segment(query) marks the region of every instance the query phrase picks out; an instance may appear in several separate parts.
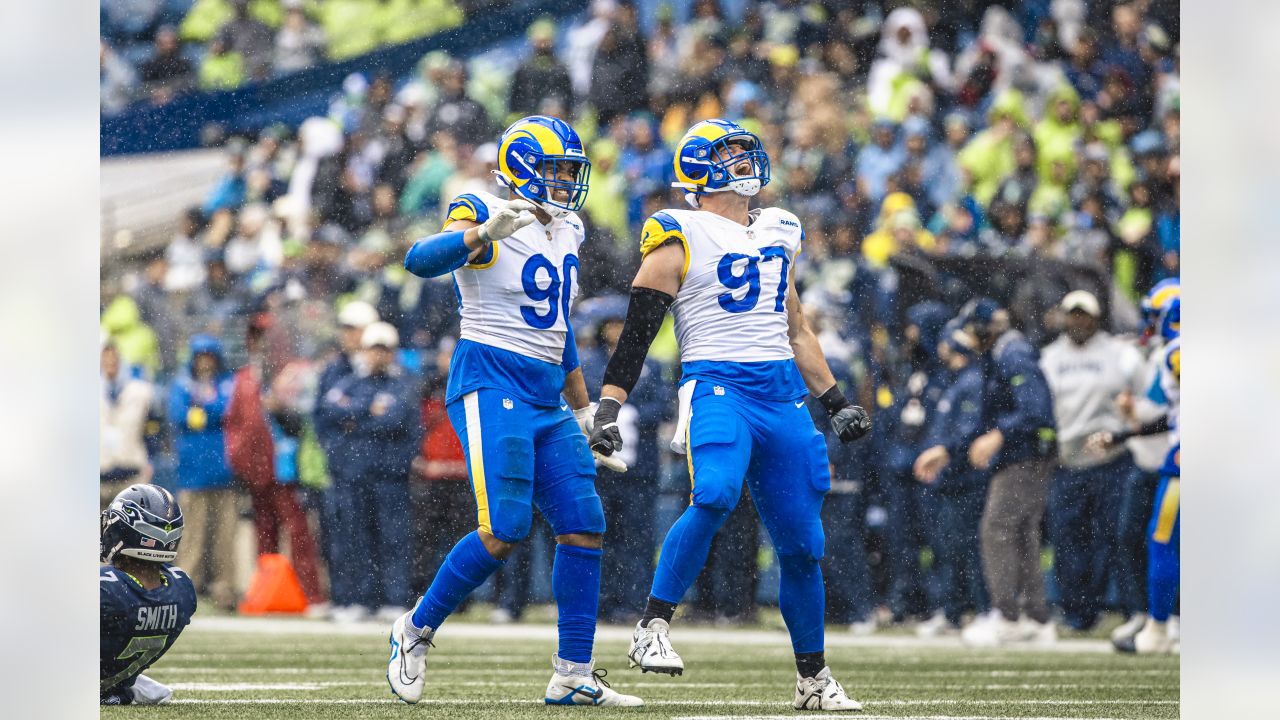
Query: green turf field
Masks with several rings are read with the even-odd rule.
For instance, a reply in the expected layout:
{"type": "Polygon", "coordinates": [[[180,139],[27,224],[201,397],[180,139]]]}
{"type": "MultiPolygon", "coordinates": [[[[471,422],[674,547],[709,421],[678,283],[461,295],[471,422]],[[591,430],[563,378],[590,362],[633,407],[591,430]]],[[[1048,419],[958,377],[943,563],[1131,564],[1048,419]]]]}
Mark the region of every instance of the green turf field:
{"type": "MultiPolygon", "coordinates": [[[[835,717],[791,710],[794,667],[785,634],[775,630],[720,630],[676,625],[672,638],[689,668],[681,678],[644,674],[625,668],[626,627],[602,627],[597,647],[598,666],[607,667],[614,688],[645,698],[648,707],[635,709],[548,708],[541,703],[554,649],[554,627],[546,625],[488,627],[462,623],[446,626],[432,652],[424,701],[413,707],[394,700],[385,681],[386,631],[374,624],[339,627],[319,622],[201,617],[148,674],[174,688],[174,704],[152,708],[103,708],[102,717],[227,718],[466,718],[508,720],[570,714],[597,717],[712,718],[835,717]]],[[[1177,658],[1114,656],[1097,640],[1066,640],[1054,651],[962,649],[956,640],[921,641],[905,636],[854,638],[834,628],[828,632],[827,662],[852,696],[865,704],[860,718],[903,717],[948,720],[991,718],[1177,718],[1179,685],[1177,658]]]]}

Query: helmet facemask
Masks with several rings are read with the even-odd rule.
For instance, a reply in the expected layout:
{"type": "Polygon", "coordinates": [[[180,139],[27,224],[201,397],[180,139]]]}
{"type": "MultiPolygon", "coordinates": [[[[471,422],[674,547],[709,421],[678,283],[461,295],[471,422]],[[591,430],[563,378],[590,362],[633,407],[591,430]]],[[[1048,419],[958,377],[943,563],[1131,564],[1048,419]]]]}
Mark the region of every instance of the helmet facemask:
{"type": "Polygon", "coordinates": [[[540,160],[533,156],[513,158],[534,178],[522,186],[517,186],[502,174],[495,171],[501,182],[522,198],[531,202],[554,218],[562,218],[581,209],[588,194],[591,163],[584,155],[563,155],[543,156],[540,160]],[[559,179],[567,167],[573,180],[559,179]],[[564,191],[566,197],[563,201],[555,198],[557,191],[564,191]]]}
{"type": "Polygon", "coordinates": [[[762,148],[758,137],[746,130],[729,133],[706,144],[688,150],[692,154],[683,154],[677,158],[677,162],[695,166],[706,166],[704,181],[696,183],[672,183],[676,187],[683,187],[693,196],[689,203],[697,208],[696,198],[699,194],[731,191],[742,197],[753,197],[770,181],[770,164],[768,155],[762,148]],[[735,169],[740,168],[744,162],[750,164],[751,174],[736,174],[735,169]]]}

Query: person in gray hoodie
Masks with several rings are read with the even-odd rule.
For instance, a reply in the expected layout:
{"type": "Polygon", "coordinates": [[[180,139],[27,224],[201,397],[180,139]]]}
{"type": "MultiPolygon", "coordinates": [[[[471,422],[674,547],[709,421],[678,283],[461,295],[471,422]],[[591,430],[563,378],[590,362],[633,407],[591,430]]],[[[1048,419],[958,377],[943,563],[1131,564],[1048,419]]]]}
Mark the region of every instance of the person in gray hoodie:
{"type": "Polygon", "coordinates": [[[1092,628],[1099,618],[1116,551],[1114,542],[1125,481],[1134,469],[1132,456],[1126,446],[1118,444],[1103,452],[1089,452],[1084,447],[1086,439],[1095,432],[1120,432],[1127,426],[1116,400],[1126,393],[1139,393],[1144,361],[1132,344],[1101,330],[1101,307],[1095,296],[1081,289],[1066,294],[1059,307],[1065,315],[1065,332],[1041,351],[1040,366],[1052,391],[1054,413],[1058,428],[1059,468],[1050,488],[1047,529],[1055,551],[1054,571],[1065,623],[1078,631],[1092,628]]]}

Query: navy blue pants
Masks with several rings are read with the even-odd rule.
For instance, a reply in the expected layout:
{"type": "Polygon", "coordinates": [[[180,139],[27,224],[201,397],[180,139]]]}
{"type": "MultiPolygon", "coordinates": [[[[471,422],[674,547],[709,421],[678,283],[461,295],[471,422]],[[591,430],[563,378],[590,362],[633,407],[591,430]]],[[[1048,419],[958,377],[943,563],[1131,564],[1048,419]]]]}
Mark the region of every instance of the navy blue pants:
{"type": "Polygon", "coordinates": [[[1115,553],[1115,540],[1120,521],[1121,498],[1133,465],[1130,455],[1126,453],[1117,459],[1102,465],[1083,469],[1059,468],[1051,486],[1047,512],[1049,537],[1055,552],[1054,572],[1064,619],[1070,627],[1079,630],[1089,629],[1095,624],[1101,612],[1115,553]]]}
{"type": "Polygon", "coordinates": [[[654,567],[657,545],[655,526],[658,487],[657,478],[653,476],[634,475],[634,470],[623,475],[600,469],[597,487],[609,524],[601,570],[600,614],[609,621],[632,623],[643,611],[654,567]]]}
{"type": "Polygon", "coordinates": [[[337,521],[332,533],[331,600],[336,605],[362,605],[373,610],[382,605],[411,606],[414,599],[410,586],[412,541],[409,523],[412,516],[407,474],[401,478],[375,474],[335,482],[328,491],[332,518],[337,521]]]}
{"type": "Polygon", "coordinates": [[[930,602],[920,563],[921,551],[926,544],[925,519],[931,515],[929,489],[914,479],[908,471],[901,474],[888,476],[882,484],[886,498],[886,534],[889,576],[888,603],[896,622],[911,615],[924,616],[937,604],[930,602]]]}
{"type": "Polygon", "coordinates": [[[826,553],[821,563],[826,586],[826,618],[829,623],[845,625],[870,619],[875,607],[866,549],[865,526],[867,503],[862,483],[853,481],[834,481],[823,505],[821,516],[827,539],[826,553]]]}
{"type": "Polygon", "coordinates": [[[1135,465],[1126,479],[1121,499],[1113,566],[1118,594],[1119,608],[1126,617],[1147,610],[1147,528],[1153,512],[1154,499],[1160,478],[1158,472],[1145,471],[1135,465]]]}
{"type": "Polygon", "coordinates": [[[958,626],[965,611],[985,612],[989,606],[982,569],[979,545],[979,532],[988,488],[986,482],[972,481],[965,484],[954,486],[936,494],[934,520],[932,524],[931,544],[936,550],[935,563],[942,607],[948,622],[958,626]]]}

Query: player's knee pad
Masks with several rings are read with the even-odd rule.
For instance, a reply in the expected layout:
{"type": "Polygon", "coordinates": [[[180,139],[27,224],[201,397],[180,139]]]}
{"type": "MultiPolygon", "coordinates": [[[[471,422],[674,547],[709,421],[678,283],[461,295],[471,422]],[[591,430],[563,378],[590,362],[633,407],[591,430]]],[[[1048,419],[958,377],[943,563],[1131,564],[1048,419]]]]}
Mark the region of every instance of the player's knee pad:
{"type": "Polygon", "coordinates": [[[714,466],[704,466],[694,475],[691,496],[693,506],[709,510],[722,512],[726,515],[739,505],[743,481],[742,477],[734,477],[714,466]]]}
{"type": "Polygon", "coordinates": [[[825,554],[825,534],[819,521],[801,523],[791,527],[784,537],[770,537],[773,543],[780,562],[815,563],[822,559],[825,554]]]}
{"type": "Polygon", "coordinates": [[[602,535],[606,530],[606,521],[600,497],[594,491],[593,483],[594,477],[584,477],[583,482],[591,489],[590,493],[582,493],[557,505],[555,509],[542,508],[543,512],[552,528],[555,535],[584,534],[602,535]]]}
{"type": "Polygon", "coordinates": [[[510,543],[520,542],[529,534],[532,522],[532,493],[534,458],[532,440],[517,436],[505,436],[497,439],[494,453],[487,453],[483,477],[472,477],[480,510],[480,526],[498,539],[510,543]]]}

